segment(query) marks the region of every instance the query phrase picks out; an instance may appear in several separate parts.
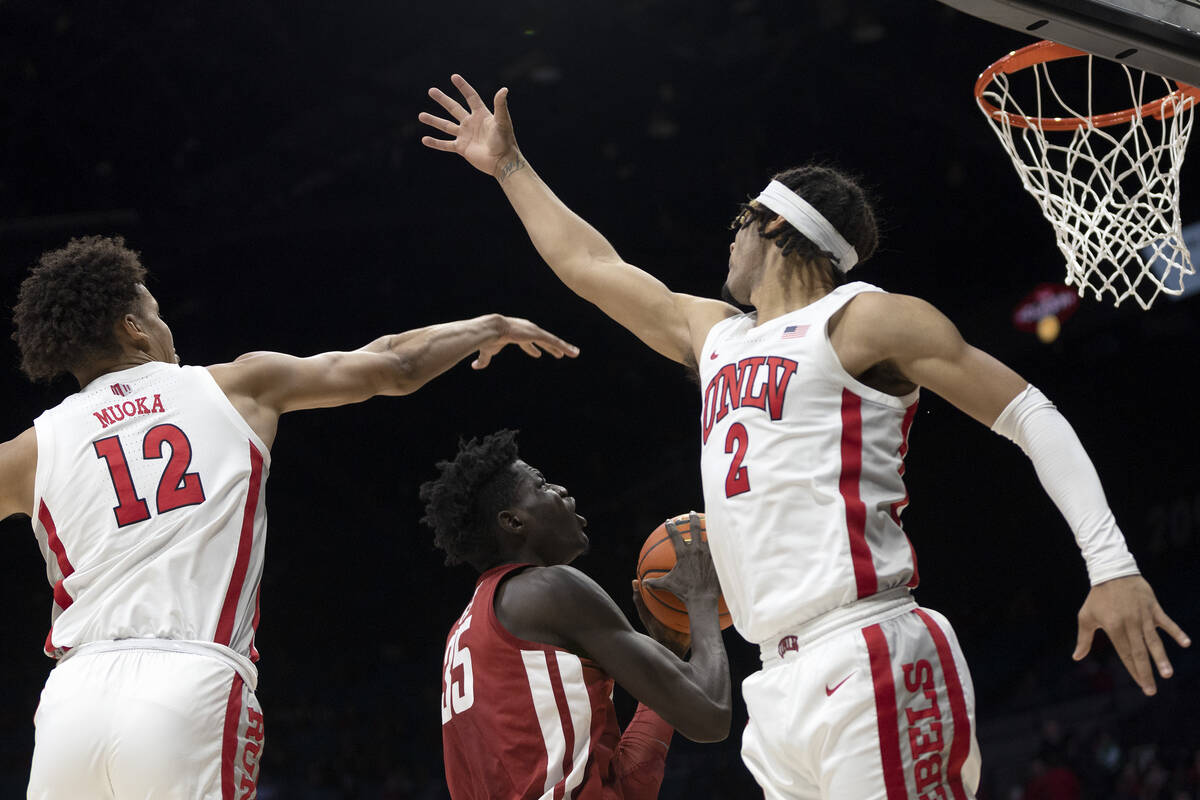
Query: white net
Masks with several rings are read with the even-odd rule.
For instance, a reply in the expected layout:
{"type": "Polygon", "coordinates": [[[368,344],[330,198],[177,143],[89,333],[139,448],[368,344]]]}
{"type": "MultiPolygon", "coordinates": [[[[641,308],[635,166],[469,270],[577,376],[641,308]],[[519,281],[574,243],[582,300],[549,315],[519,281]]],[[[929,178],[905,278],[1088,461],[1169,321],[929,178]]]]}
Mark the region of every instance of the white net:
{"type": "Polygon", "coordinates": [[[1161,293],[1181,295],[1185,277],[1195,273],[1181,231],[1179,178],[1197,97],[1162,78],[1122,65],[1087,56],[1034,64],[1030,68],[1008,74],[997,72],[979,94],[980,105],[1019,173],[1023,186],[1037,201],[1046,219],[1050,222],[1067,266],[1066,283],[1075,286],[1082,297],[1089,288],[1100,301],[1108,294],[1116,306],[1131,296],[1146,310],[1161,293]],[[1110,124],[1113,116],[1092,107],[1101,99],[1118,103],[1108,111],[1136,108],[1129,119],[1110,124]],[[1101,64],[1105,70],[1123,71],[1125,78],[1106,82],[1092,74],[1101,64]],[[1093,97],[1095,87],[1104,97],[1093,97]]]}

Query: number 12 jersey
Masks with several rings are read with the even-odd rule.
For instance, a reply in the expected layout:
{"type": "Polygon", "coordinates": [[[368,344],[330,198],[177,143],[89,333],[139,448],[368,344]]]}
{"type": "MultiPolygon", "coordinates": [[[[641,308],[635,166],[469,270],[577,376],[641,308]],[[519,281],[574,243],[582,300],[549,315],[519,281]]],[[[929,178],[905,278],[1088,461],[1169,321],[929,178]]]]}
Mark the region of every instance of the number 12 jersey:
{"type": "Polygon", "coordinates": [[[225,396],[207,369],[155,362],[100,376],[35,421],[38,454],[32,523],[53,589],[52,626],[45,643],[46,654],[61,658],[70,648],[97,641],[149,638],[209,643],[233,656],[244,672],[254,675],[254,632],[258,622],[258,594],[263,562],[267,518],[263,495],[271,457],[267,448],[225,396]]]}

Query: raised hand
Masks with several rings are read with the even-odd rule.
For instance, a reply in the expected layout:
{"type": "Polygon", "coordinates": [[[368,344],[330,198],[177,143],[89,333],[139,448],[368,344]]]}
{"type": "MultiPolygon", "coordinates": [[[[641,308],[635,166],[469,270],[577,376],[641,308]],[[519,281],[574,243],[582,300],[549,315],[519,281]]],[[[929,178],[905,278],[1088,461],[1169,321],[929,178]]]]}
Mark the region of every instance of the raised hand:
{"type": "Polygon", "coordinates": [[[482,172],[503,179],[506,165],[520,157],[512,124],[507,107],[507,88],[501,88],[494,97],[494,115],[487,107],[476,90],[461,75],[453,74],[451,80],[467,104],[465,109],[461,104],[438,88],[430,88],[428,93],[454,120],[422,112],[418,116],[419,121],[453,138],[443,139],[427,135],[422,137],[421,142],[432,149],[457,153],[482,172]]]}
{"type": "Polygon", "coordinates": [[[515,344],[531,357],[540,358],[543,351],[557,358],[565,356],[574,358],[579,354],[579,348],[546,331],[528,320],[512,317],[501,317],[501,332],[491,341],[480,347],[477,357],[471,364],[473,369],[483,369],[487,367],[493,356],[509,344],[515,344]]]}
{"type": "Polygon", "coordinates": [[[668,591],[674,594],[687,604],[691,598],[707,597],[715,600],[721,593],[716,571],[707,542],[699,536],[702,525],[698,514],[692,511],[689,518],[690,542],[685,542],[675,524],[669,521],[665,525],[676,555],[676,564],[666,575],[645,580],[647,586],[668,591]]]}
{"type": "Polygon", "coordinates": [[[1151,659],[1164,679],[1172,676],[1173,670],[1157,630],[1161,627],[1184,648],[1190,646],[1190,639],[1176,623],[1169,618],[1158,603],[1152,588],[1142,577],[1134,575],[1109,581],[1093,586],[1078,615],[1079,631],[1073,658],[1080,661],[1089,652],[1095,631],[1100,628],[1105,631],[1124,665],[1146,695],[1156,694],[1156,688],[1151,659]]]}

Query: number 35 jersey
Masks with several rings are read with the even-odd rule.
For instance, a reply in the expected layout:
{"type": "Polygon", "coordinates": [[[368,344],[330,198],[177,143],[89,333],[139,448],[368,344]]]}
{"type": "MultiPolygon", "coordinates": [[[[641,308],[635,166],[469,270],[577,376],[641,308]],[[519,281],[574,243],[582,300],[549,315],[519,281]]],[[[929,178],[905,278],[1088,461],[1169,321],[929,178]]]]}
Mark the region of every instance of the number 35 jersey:
{"type": "Polygon", "coordinates": [[[618,800],[623,796],[613,762],[621,735],[612,698],[613,680],[593,662],[560,648],[517,638],[504,627],[495,614],[494,601],[497,588],[508,575],[532,565],[505,563],[481,574],[471,602],[452,628],[447,641],[443,665],[441,716],[445,771],[452,800],[618,800]]]}
{"type": "Polygon", "coordinates": [[[898,398],[861,384],[844,369],[829,340],[827,323],[853,296],[880,288],[857,282],[844,285],[814,303],[757,326],[754,313],[727,318],[711,328],[700,356],[702,471],[708,535],[724,596],[738,631],[751,642],[761,643],[787,633],[820,614],[893,587],[916,584],[916,557],[900,524],[900,514],[908,500],[903,478],[908,433],[916,412],[917,392],[898,398]]]}
{"type": "Polygon", "coordinates": [[[263,496],[269,464],[269,450],[239,414],[205,368],[152,363],[100,376],[35,421],[38,453],[32,523],[53,589],[52,627],[45,644],[47,654],[59,658],[70,648],[96,641],[135,638],[155,638],[213,643],[231,649],[245,667],[258,656],[253,646],[267,519],[263,496]]]}

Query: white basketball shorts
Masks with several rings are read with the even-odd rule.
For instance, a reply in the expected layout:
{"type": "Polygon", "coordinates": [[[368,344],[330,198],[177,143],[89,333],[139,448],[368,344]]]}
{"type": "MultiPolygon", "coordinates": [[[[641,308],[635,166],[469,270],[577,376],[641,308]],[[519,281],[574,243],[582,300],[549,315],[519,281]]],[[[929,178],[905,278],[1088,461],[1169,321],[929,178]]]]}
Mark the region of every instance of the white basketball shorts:
{"type": "Polygon", "coordinates": [[[31,800],[247,800],[255,798],[259,759],[264,741],[264,721],[258,701],[239,673],[219,658],[191,653],[128,648],[117,651],[74,653],[51,671],[35,715],[35,747],[27,798],[31,800]]]}
{"type": "Polygon", "coordinates": [[[970,676],[954,632],[943,616],[906,600],[877,615],[859,618],[852,624],[829,630],[806,642],[793,635],[778,639],[778,657],[771,658],[764,642],[764,668],[742,683],[749,716],[741,750],[746,764],[770,800],[971,800],[979,784],[980,756],[974,732],[975,698],[970,676]]]}

